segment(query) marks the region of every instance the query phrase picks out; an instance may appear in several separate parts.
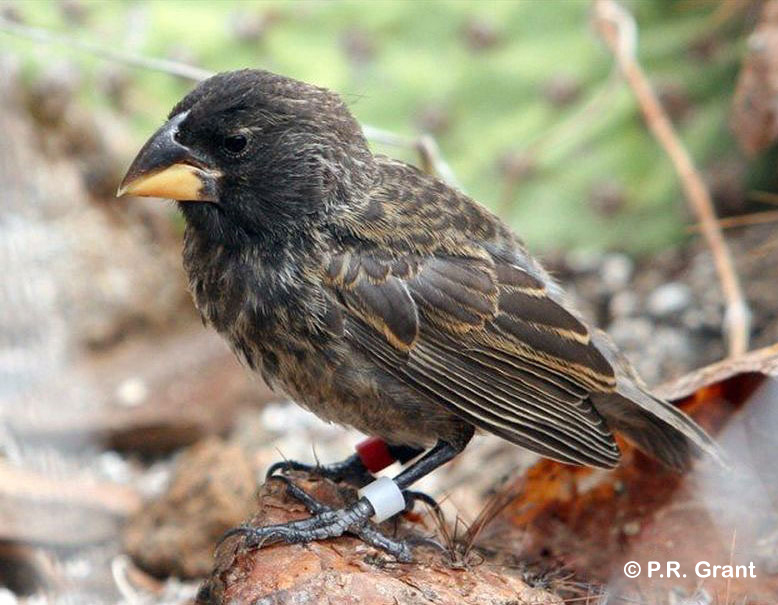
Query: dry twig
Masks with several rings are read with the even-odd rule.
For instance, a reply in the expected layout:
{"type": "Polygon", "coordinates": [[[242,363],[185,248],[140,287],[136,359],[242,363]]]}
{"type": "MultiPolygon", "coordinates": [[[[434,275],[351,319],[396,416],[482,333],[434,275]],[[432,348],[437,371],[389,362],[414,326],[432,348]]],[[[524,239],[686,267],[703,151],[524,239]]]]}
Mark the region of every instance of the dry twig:
{"type": "Polygon", "coordinates": [[[753,190],[748,193],[747,198],[749,201],[753,201],[770,204],[778,205],[778,194],[773,192],[753,190]]]}
{"type": "Polygon", "coordinates": [[[100,58],[133,67],[162,72],[186,79],[197,81],[210,77],[213,73],[207,70],[175,61],[147,57],[131,53],[116,50],[81,39],[40,28],[13,22],[0,18],[0,32],[17,36],[48,44],[58,44],[94,55],[100,58]]]}
{"type": "MultiPolygon", "coordinates": [[[[778,222],[778,210],[773,211],[764,211],[723,218],[717,221],[720,228],[722,229],[763,224],[778,222]]],[[[698,223],[688,227],[686,231],[694,232],[698,232],[702,230],[702,225],[698,223]]]]}
{"type": "Polygon", "coordinates": [[[742,291],[732,258],[718,222],[709,192],[701,176],[671,123],[647,77],[636,58],[637,26],[631,14],[614,0],[594,0],[594,21],[597,29],[616,59],[623,75],[634,93],[649,128],[670,158],[677,173],[688,202],[700,221],[702,232],[710,248],[726,302],[725,326],[730,356],[737,356],[747,352],[750,329],[750,313],[742,291]]]}
{"type": "MultiPolygon", "coordinates": [[[[104,46],[47,30],[43,28],[24,25],[0,18],[0,33],[5,33],[47,44],[58,44],[91,54],[97,57],[132,67],[160,72],[194,81],[200,81],[212,76],[214,72],[175,61],[148,57],[104,47],[104,46]]],[[[368,125],[363,125],[363,132],[368,139],[376,143],[410,149],[419,154],[422,169],[431,174],[435,174],[456,188],[462,189],[450,166],[441,155],[438,144],[431,135],[423,134],[417,137],[408,137],[368,125]]]]}

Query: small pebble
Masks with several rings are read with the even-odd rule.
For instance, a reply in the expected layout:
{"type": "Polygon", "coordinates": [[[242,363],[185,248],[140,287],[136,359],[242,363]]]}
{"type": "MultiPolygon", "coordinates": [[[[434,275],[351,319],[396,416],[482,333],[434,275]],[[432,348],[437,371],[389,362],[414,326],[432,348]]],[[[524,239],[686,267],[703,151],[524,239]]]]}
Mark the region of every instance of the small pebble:
{"type": "Polygon", "coordinates": [[[577,273],[583,273],[592,272],[598,269],[601,265],[603,261],[603,254],[597,250],[577,249],[568,253],[565,257],[565,262],[572,272],[577,273]]]}
{"type": "Polygon", "coordinates": [[[78,579],[80,580],[88,577],[95,573],[94,564],[86,557],[81,557],[77,556],[63,562],[64,571],[66,576],[72,579],[78,579]]]}
{"type": "Polygon", "coordinates": [[[0,605],[15,605],[18,603],[18,599],[12,591],[4,587],[0,587],[0,605]]]}
{"type": "Polygon", "coordinates": [[[609,313],[612,318],[618,318],[632,316],[636,315],[638,310],[639,304],[638,296],[633,291],[623,290],[615,293],[609,302],[609,313]]]}
{"type": "Polygon", "coordinates": [[[127,484],[132,478],[132,471],[127,459],[115,451],[108,450],[98,455],[98,465],[104,477],[116,483],[127,484]]]}
{"type": "Polygon", "coordinates": [[[134,407],[143,403],[148,397],[148,388],[143,380],[136,377],[126,379],[120,383],[116,390],[116,396],[119,403],[124,406],[129,407],[134,407]]]}
{"type": "Polygon", "coordinates": [[[637,535],[640,531],[641,525],[639,521],[632,521],[624,524],[622,528],[623,533],[627,536],[633,536],[637,535]]]}
{"type": "Polygon", "coordinates": [[[608,292],[612,293],[621,290],[627,286],[633,273],[634,267],[634,263],[628,256],[618,253],[608,253],[603,259],[601,269],[601,277],[602,283],[608,292]]]}
{"type": "Polygon", "coordinates": [[[650,314],[658,318],[666,317],[682,311],[689,307],[692,301],[692,294],[690,288],[685,284],[678,282],[670,282],[659,287],[650,294],[647,301],[647,309],[650,314]]]}
{"type": "Polygon", "coordinates": [[[712,598],[708,592],[702,588],[697,589],[694,593],[690,595],[683,589],[679,587],[677,587],[670,590],[668,594],[668,605],[711,605],[713,602],[712,598]]]}

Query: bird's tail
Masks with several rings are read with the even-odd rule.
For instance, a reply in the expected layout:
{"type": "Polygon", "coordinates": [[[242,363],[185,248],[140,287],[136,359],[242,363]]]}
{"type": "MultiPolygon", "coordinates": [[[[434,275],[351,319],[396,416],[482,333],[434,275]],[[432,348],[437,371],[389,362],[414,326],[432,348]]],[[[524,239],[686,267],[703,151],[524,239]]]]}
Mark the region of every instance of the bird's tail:
{"type": "Polygon", "coordinates": [[[592,394],[591,398],[595,407],[612,429],[619,431],[640,449],[669,467],[678,470],[684,470],[689,467],[692,457],[701,453],[709,455],[725,468],[729,466],[725,454],[713,439],[691,418],[672,404],[650,394],[630,364],[618,351],[606,333],[598,331],[593,336],[593,342],[615,369],[617,377],[617,388],[615,392],[592,394]]]}
{"type": "Polygon", "coordinates": [[[687,470],[693,457],[702,453],[712,457],[723,466],[728,466],[724,453],[712,438],[693,420],[683,412],[670,403],[657,398],[647,392],[636,384],[621,385],[616,393],[593,395],[592,400],[598,412],[603,416],[610,427],[620,432],[640,449],[669,467],[679,471],[687,470]]]}

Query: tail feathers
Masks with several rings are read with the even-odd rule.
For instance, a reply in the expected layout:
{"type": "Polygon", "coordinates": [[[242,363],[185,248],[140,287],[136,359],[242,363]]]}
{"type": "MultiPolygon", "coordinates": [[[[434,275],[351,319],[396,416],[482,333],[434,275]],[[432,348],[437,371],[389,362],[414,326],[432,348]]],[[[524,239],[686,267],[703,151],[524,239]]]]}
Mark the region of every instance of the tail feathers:
{"type": "Polygon", "coordinates": [[[640,449],[669,467],[679,471],[687,469],[695,455],[704,454],[710,456],[724,467],[729,466],[722,450],[708,434],[687,415],[671,404],[655,397],[637,385],[627,380],[621,380],[616,393],[592,395],[592,400],[597,410],[606,420],[611,428],[619,431],[640,449]]]}
{"type": "Polygon", "coordinates": [[[670,403],[657,398],[650,394],[629,362],[619,351],[608,335],[597,329],[592,335],[592,342],[613,366],[617,377],[617,390],[612,393],[591,394],[591,398],[597,410],[606,420],[611,428],[620,431],[641,450],[659,460],[669,467],[678,470],[685,470],[690,464],[693,456],[702,453],[709,455],[724,467],[729,467],[726,456],[712,438],[688,416],[670,403]]]}

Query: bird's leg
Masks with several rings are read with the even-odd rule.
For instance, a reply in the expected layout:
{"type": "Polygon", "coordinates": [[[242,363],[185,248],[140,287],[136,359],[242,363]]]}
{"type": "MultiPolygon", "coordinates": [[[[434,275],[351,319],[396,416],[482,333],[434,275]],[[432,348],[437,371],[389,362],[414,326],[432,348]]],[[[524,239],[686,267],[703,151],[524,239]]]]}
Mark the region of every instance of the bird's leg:
{"type": "Polygon", "coordinates": [[[356,453],[339,462],[323,465],[312,465],[289,460],[275,463],[267,470],[266,479],[271,477],[277,472],[300,471],[329,479],[335,482],[345,482],[356,487],[362,487],[374,480],[372,473],[379,471],[395,461],[404,464],[417,457],[423,452],[423,448],[387,444],[381,440],[371,438],[358,445],[356,453]]]}
{"type": "MultiPolygon", "coordinates": [[[[390,554],[400,561],[411,561],[410,546],[404,541],[393,539],[383,535],[369,520],[376,512],[368,497],[363,496],[349,506],[339,509],[333,509],[319,502],[284,476],[290,495],[302,502],[313,516],[307,519],[258,528],[242,526],[229,531],[223,539],[235,535],[244,535],[248,548],[258,548],[279,542],[302,543],[338,537],[347,532],[356,535],[366,543],[390,554]]],[[[456,443],[440,441],[422,457],[392,479],[404,495],[412,484],[452,459],[463,450],[473,435],[473,428],[468,426],[456,443]]]]}

